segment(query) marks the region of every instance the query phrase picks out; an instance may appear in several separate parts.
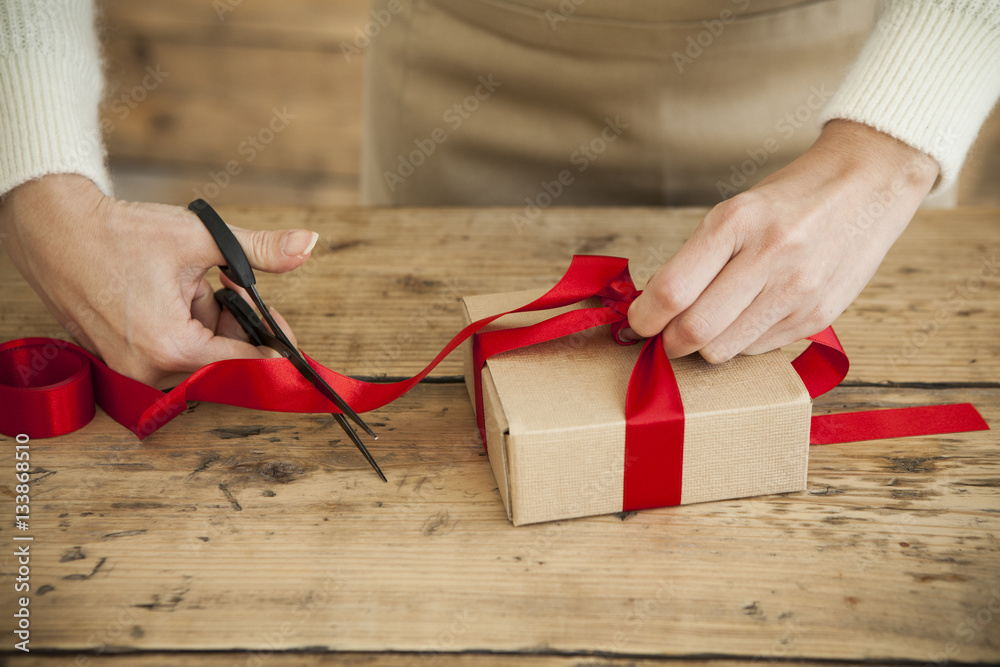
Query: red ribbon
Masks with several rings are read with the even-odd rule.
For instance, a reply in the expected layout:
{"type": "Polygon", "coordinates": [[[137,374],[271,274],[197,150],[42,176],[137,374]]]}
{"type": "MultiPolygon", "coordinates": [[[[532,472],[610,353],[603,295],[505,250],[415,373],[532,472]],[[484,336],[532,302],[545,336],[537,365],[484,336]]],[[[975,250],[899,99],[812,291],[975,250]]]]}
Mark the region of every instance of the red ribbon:
{"type": "Polygon", "coordinates": [[[626,425],[623,509],[627,511],[654,507],[679,505],[681,501],[683,469],[684,414],[680,392],[670,363],[664,351],[660,334],[646,341],[631,375],[626,397],[626,425]]]}
{"type": "MultiPolygon", "coordinates": [[[[110,416],[143,439],[185,410],[189,400],[219,403],[261,410],[304,413],[339,412],[335,405],[329,402],[284,359],[226,360],[204,366],[167,394],[115,372],[82,348],[64,341],[45,338],[26,338],[0,344],[0,433],[12,436],[23,433],[35,438],[63,435],[85,426],[94,416],[94,399],[110,416]]],[[[389,384],[368,383],[338,374],[307,357],[309,362],[358,413],[377,409],[397,399],[428,375],[449,353],[488,324],[508,313],[538,311],[568,306],[596,296],[602,299],[603,307],[572,310],[530,326],[483,333],[473,339],[477,423],[486,444],[481,378],[482,365],[493,355],[610,323],[614,337],[627,322],[628,306],[638,294],[629,275],[626,259],[601,256],[575,256],[565,275],[550,291],[523,307],[473,322],[456,335],[420,373],[406,380],[389,384]]],[[[626,401],[625,494],[625,510],[680,504],[682,484],[684,410],[672,369],[658,336],[646,340],[630,379],[626,401]]],[[[813,418],[811,444],[818,444],[989,429],[979,413],[968,404],[823,415],[813,418]]],[[[840,383],[848,372],[849,361],[831,327],[809,338],[812,343],[792,364],[814,399],[840,383]]]]}

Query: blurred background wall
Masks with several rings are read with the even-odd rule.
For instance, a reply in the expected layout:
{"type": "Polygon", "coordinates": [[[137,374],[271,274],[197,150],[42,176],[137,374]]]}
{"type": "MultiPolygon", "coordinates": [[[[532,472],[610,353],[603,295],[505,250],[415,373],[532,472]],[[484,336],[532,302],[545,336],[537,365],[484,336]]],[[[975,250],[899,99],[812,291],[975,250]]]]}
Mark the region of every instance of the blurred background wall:
{"type": "MultiPolygon", "coordinates": [[[[119,198],[183,204],[200,195],[217,204],[329,206],[358,204],[358,183],[362,82],[366,25],[374,33],[367,0],[99,0],[107,76],[107,93],[103,111],[110,162],[119,198]]],[[[1000,114],[995,109],[972,152],[960,181],[960,205],[1000,205],[1000,114]]]]}

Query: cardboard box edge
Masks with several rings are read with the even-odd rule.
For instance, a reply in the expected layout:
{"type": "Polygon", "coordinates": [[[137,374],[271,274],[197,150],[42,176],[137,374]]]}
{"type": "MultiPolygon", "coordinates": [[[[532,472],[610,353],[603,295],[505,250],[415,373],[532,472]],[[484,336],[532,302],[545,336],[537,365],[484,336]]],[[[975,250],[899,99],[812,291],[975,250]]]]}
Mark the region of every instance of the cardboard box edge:
{"type": "MultiPolygon", "coordinates": [[[[509,428],[505,413],[487,364],[483,369],[481,377],[483,395],[484,413],[495,416],[496,429],[500,442],[486,443],[487,455],[508,520],[514,522],[512,511],[513,506],[507,452],[509,428]]],[[[466,387],[475,414],[474,374],[472,345],[473,337],[463,343],[463,362],[466,387]]],[[[462,298],[463,324],[465,327],[472,322],[465,297],[462,298]]],[[[491,430],[489,422],[486,426],[487,434],[491,430]]]]}

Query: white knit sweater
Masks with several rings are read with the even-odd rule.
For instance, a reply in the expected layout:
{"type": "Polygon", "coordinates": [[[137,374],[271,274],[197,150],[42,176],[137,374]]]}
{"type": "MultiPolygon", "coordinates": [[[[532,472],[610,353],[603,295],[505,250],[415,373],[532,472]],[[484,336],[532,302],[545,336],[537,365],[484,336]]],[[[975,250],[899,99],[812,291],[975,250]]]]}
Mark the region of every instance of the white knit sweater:
{"type": "Polygon", "coordinates": [[[821,113],[821,123],[836,118],[849,119],[878,129],[932,156],[942,171],[934,191],[946,190],[955,182],[967,154],[987,116],[1000,95],[1000,0],[880,0],[877,24],[872,34],[839,88],[821,113]]]}
{"type": "MultiPolygon", "coordinates": [[[[876,28],[841,86],[821,115],[822,122],[841,117],[872,126],[936,158],[942,170],[935,190],[947,189],[955,180],[971,144],[1000,93],[1000,0],[881,0],[876,28]]],[[[0,194],[47,173],[78,173],[91,178],[107,195],[111,193],[98,114],[102,83],[98,45],[95,37],[93,0],[0,0],[0,194]]]]}
{"type": "Polygon", "coordinates": [[[0,0],[0,193],[5,193],[20,184],[47,174],[76,173],[90,178],[108,195],[113,191],[105,164],[105,154],[98,112],[103,87],[101,66],[94,24],[93,0],[0,0]]]}

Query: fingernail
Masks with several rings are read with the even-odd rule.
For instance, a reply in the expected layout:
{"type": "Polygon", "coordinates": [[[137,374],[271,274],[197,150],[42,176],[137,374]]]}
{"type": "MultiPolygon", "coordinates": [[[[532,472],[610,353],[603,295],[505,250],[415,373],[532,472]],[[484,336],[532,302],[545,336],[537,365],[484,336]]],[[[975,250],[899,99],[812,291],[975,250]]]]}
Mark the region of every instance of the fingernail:
{"type": "Polygon", "coordinates": [[[716,365],[728,361],[731,357],[725,349],[721,347],[709,345],[699,350],[699,354],[703,357],[704,360],[713,365],[716,365]]]}
{"type": "Polygon", "coordinates": [[[621,341],[627,342],[640,340],[640,338],[630,327],[624,327],[619,330],[618,336],[621,341]]]}
{"type": "Polygon", "coordinates": [[[304,230],[295,230],[285,234],[282,241],[281,250],[286,256],[299,257],[309,254],[317,243],[319,237],[318,233],[304,230]]]}

